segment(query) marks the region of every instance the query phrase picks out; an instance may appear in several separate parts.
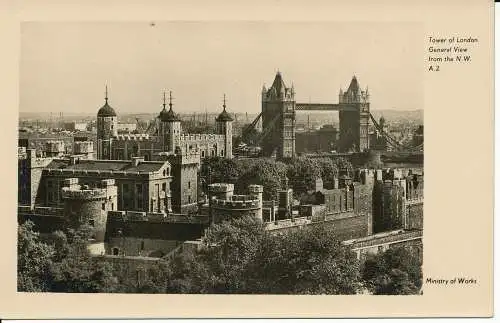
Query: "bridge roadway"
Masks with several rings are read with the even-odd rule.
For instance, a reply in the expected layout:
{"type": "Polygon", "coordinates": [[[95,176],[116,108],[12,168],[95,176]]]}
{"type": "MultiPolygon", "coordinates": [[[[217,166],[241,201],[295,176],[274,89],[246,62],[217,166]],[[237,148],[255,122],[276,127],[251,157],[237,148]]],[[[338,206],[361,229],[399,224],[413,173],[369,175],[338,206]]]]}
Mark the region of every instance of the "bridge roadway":
{"type": "Polygon", "coordinates": [[[312,103],[296,103],[295,106],[295,110],[298,111],[354,111],[359,111],[357,107],[359,105],[355,104],[344,104],[312,103]]]}

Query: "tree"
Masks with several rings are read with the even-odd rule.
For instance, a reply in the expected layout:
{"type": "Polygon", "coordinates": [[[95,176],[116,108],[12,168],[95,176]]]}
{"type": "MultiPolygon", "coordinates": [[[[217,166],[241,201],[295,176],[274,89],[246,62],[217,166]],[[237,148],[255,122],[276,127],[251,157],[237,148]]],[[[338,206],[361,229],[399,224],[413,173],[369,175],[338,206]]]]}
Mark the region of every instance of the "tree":
{"type": "Polygon", "coordinates": [[[373,293],[377,295],[410,295],[418,293],[418,288],[410,281],[408,273],[404,272],[399,269],[392,269],[389,273],[378,276],[374,282],[373,287],[373,293]]]}
{"type": "Polygon", "coordinates": [[[68,230],[67,234],[61,233],[57,234],[57,240],[59,243],[58,249],[65,252],[65,256],[61,258],[59,262],[52,263],[50,270],[52,278],[50,289],[53,292],[85,292],[89,293],[96,292],[113,292],[117,288],[118,282],[117,278],[113,275],[113,269],[112,265],[91,256],[87,247],[89,239],[91,235],[91,227],[83,226],[77,230],[68,230]],[[64,241],[68,242],[65,245],[64,241]]]}
{"type": "Polygon", "coordinates": [[[204,241],[204,247],[197,252],[190,251],[184,252],[174,258],[171,263],[173,274],[170,282],[169,291],[179,293],[244,293],[247,289],[247,280],[250,263],[255,259],[255,255],[264,234],[263,224],[251,217],[244,217],[211,226],[204,241]]]}
{"type": "Polygon", "coordinates": [[[286,160],[288,168],[287,169],[287,175],[290,180],[293,189],[295,194],[299,196],[304,193],[315,188],[316,180],[322,177],[322,170],[320,165],[315,159],[304,157],[297,157],[286,160]]]}
{"type": "MultiPolygon", "coordinates": [[[[130,293],[153,294],[167,293],[167,290],[171,274],[170,263],[164,259],[161,259],[143,271],[144,275],[141,276],[141,280],[131,280],[127,274],[119,276],[119,286],[113,291],[121,293],[130,293]]],[[[116,264],[114,267],[115,272],[124,272],[128,271],[122,266],[128,266],[128,264],[116,264]]]]}
{"type": "Polygon", "coordinates": [[[364,264],[362,272],[363,279],[368,289],[375,294],[387,294],[391,295],[402,294],[417,294],[422,285],[422,277],[421,260],[419,256],[411,252],[407,249],[403,247],[391,248],[382,253],[369,257],[364,264]]]}
{"type": "Polygon", "coordinates": [[[234,160],[221,157],[209,157],[203,160],[200,177],[204,178],[206,183],[234,183],[240,175],[239,170],[234,160]]]}
{"type": "Polygon", "coordinates": [[[293,294],[355,294],[360,290],[361,286],[358,260],[349,248],[345,247],[335,238],[331,229],[322,225],[318,225],[282,234],[269,234],[264,241],[260,244],[261,248],[258,253],[258,257],[253,263],[253,268],[250,272],[255,273],[253,279],[255,288],[254,292],[262,293],[293,294]]]}
{"type": "Polygon", "coordinates": [[[353,253],[332,236],[331,230],[322,226],[309,227],[294,231],[290,231],[278,234],[266,231],[261,223],[252,218],[241,218],[215,225],[211,227],[201,250],[184,252],[180,254],[171,261],[172,273],[169,283],[169,292],[186,293],[234,293],[257,294],[265,293],[278,294],[355,294],[361,287],[358,261],[353,253]]]}
{"type": "Polygon", "coordinates": [[[321,170],[321,176],[325,185],[327,188],[332,186],[335,179],[337,179],[339,174],[339,169],[336,163],[330,158],[324,157],[326,158],[321,158],[317,159],[317,161],[321,170]]]}
{"type": "Polygon", "coordinates": [[[338,157],[340,158],[335,158],[334,161],[337,166],[337,170],[338,169],[340,173],[344,173],[352,177],[353,175],[353,171],[354,171],[352,163],[347,160],[347,159],[343,157],[338,157]]]}
{"type": "Polygon", "coordinates": [[[372,151],[370,151],[366,153],[366,158],[365,167],[369,168],[373,168],[378,169],[382,167],[383,167],[383,163],[381,159],[381,154],[378,152],[372,151]]]}
{"type": "Polygon", "coordinates": [[[34,226],[34,222],[28,221],[18,226],[18,244],[17,248],[18,264],[18,291],[27,292],[41,292],[48,291],[50,286],[50,276],[49,272],[52,264],[52,259],[55,254],[54,247],[41,241],[38,233],[33,230],[34,226]]]}

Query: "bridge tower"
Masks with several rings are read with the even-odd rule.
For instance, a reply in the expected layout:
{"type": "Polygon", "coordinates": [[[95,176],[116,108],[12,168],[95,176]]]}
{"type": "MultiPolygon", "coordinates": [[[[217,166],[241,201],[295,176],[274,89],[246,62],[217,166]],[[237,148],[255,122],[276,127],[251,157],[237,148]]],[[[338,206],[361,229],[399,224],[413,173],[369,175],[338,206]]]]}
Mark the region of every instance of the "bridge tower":
{"type": "Polygon", "coordinates": [[[362,91],[356,78],[354,75],[348,88],[345,92],[340,89],[339,98],[339,120],[340,136],[338,145],[338,150],[341,152],[361,152],[369,150],[369,144],[368,127],[370,120],[369,97],[368,87],[365,91],[362,91]]]}
{"type": "Polygon", "coordinates": [[[263,134],[262,149],[264,156],[271,156],[276,152],[276,158],[285,158],[295,156],[295,95],[293,86],[288,88],[283,81],[281,73],[278,71],[273,82],[272,86],[268,89],[264,86],[262,90],[262,124],[263,134]]]}

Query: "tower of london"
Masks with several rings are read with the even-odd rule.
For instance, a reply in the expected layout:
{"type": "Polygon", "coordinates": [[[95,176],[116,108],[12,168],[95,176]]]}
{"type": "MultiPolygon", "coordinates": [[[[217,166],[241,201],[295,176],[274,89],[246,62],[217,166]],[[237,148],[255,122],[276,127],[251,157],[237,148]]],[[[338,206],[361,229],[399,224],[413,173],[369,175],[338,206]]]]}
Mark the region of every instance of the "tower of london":
{"type": "Polygon", "coordinates": [[[164,93],[163,107],[156,119],[153,129],[149,133],[118,135],[118,115],[108,102],[108,95],[106,89],[105,104],[98,110],[97,117],[97,159],[112,160],[129,160],[135,157],[143,157],[145,161],[158,160],[157,156],[161,153],[169,152],[173,154],[179,153],[184,155],[198,152],[201,158],[215,156],[232,159],[232,125],[233,119],[226,109],[226,101],[224,96],[223,110],[216,119],[216,134],[192,134],[183,132],[180,117],[173,109],[171,91],[169,103],[167,108],[166,98],[164,93]]]}

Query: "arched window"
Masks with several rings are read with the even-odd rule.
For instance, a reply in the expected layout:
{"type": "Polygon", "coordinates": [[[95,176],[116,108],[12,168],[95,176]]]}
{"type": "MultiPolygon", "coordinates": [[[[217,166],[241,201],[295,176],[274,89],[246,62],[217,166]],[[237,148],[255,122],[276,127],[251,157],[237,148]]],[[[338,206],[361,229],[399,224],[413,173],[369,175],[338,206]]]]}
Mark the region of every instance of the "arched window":
{"type": "Polygon", "coordinates": [[[112,254],[115,255],[119,255],[119,249],[116,247],[115,246],[112,250],[112,254]]]}

